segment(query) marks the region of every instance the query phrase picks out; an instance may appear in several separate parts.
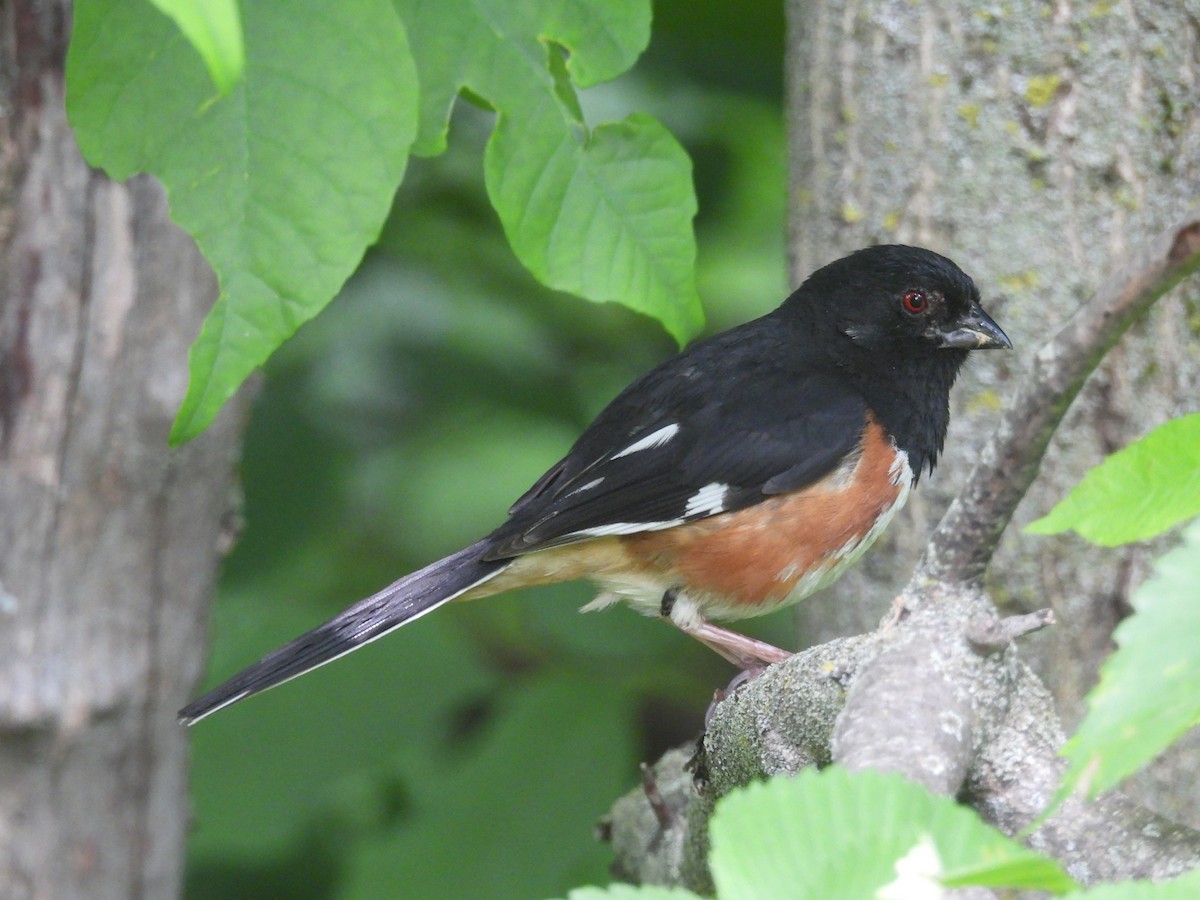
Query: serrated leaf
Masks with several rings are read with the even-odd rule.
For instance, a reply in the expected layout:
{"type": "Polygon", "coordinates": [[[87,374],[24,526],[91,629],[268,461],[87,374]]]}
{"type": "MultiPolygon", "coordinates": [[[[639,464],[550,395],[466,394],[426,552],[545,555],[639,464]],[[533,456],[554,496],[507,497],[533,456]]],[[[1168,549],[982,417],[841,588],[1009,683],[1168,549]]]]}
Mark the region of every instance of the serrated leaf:
{"type": "Polygon", "coordinates": [[[656,318],[682,343],[703,325],[694,277],[695,247],[692,222],[696,209],[689,158],[669,132],[648,116],[634,116],[590,130],[583,125],[574,89],[562,69],[580,86],[608,80],[631,66],[649,37],[650,8],[647,0],[446,0],[437,4],[397,0],[412,37],[421,83],[421,126],[414,152],[432,154],[444,150],[450,108],[460,90],[482,98],[497,112],[497,124],[486,150],[485,171],[488,192],[517,258],[544,284],[599,302],[619,302],[656,318]]]}
{"type": "Polygon", "coordinates": [[[1047,534],[1073,530],[1096,544],[1111,546],[1147,539],[1200,514],[1200,412],[1169,421],[1089,471],[1078,485],[1044,517],[1027,526],[1028,533],[1047,534]]]}
{"type": "Polygon", "coordinates": [[[146,14],[141,0],[82,0],[77,4],[74,37],[68,57],[68,112],[87,160],[120,180],[142,170],[156,175],[168,188],[173,219],[191,233],[220,279],[221,294],[190,354],[190,384],[171,435],[174,442],[186,440],[202,430],[250,372],[333,297],[378,234],[403,173],[416,128],[416,80],[403,25],[387,0],[347,0],[334,4],[310,0],[260,0],[244,8],[245,74],[228,96],[213,98],[211,86],[195,55],[168,20],[146,14]]]}
{"type": "Polygon", "coordinates": [[[1064,900],[1192,900],[1200,895],[1200,870],[1194,870],[1168,882],[1128,881],[1102,885],[1083,891],[1070,893],[1064,900]]]}
{"type": "Polygon", "coordinates": [[[850,773],[833,766],[821,772],[809,769],[792,779],[776,779],[734,792],[721,801],[710,824],[711,844],[710,865],[720,900],[756,900],[763,897],[863,900],[892,885],[892,893],[918,882],[1033,888],[1061,892],[1076,886],[1057,864],[1023,847],[982,822],[973,812],[948,798],[936,796],[897,775],[874,772],[850,773]]]}
{"type": "Polygon", "coordinates": [[[241,22],[236,0],[148,0],[157,8],[172,19],[202,58],[213,82],[222,95],[229,93],[240,78],[244,67],[244,49],[241,22]]]}
{"type": "Polygon", "coordinates": [[[1159,754],[1185,731],[1200,722],[1200,646],[1195,639],[1200,627],[1200,519],[1184,529],[1183,545],[1157,559],[1153,574],[1135,593],[1131,601],[1136,612],[1121,623],[1113,633],[1118,648],[1103,665],[1098,683],[1088,696],[1088,714],[1062,752],[1070,764],[1052,806],[1079,787],[1092,796],[1115,785],[1159,754]]]}

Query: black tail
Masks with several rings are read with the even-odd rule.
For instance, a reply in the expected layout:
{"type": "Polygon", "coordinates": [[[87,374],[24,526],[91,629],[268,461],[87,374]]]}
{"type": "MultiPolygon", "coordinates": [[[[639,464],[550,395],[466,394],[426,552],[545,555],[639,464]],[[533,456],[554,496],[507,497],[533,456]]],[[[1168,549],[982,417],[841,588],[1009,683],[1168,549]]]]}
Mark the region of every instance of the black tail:
{"type": "Polygon", "coordinates": [[[344,655],[398,628],[488,580],[508,566],[510,560],[486,561],[481,558],[489,545],[486,539],[400,579],[377,593],[349,607],[327,622],[282,646],[181,710],[178,717],[182,724],[190,725],[223,708],[303,674],[344,655]]]}

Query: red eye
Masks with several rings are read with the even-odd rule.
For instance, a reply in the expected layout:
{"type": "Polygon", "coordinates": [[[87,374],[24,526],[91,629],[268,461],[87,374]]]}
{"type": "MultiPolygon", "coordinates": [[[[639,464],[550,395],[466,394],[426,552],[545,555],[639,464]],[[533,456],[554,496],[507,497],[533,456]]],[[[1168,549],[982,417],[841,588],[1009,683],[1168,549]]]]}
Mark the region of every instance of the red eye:
{"type": "Polygon", "coordinates": [[[902,306],[906,312],[913,315],[917,315],[924,312],[928,307],[928,300],[924,291],[914,290],[910,290],[903,295],[902,302],[902,306]]]}

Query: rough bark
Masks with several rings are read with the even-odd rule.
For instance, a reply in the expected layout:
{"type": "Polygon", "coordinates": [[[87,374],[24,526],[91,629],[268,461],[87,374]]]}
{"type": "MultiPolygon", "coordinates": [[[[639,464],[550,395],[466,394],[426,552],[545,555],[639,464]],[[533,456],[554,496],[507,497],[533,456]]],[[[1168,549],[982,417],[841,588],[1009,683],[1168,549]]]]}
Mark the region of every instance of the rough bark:
{"type": "MultiPolygon", "coordinates": [[[[891,543],[802,609],[803,644],[870,630],[900,589],[901,622],[878,632],[824,643],[775,668],[717,707],[704,738],[700,767],[710,784],[704,797],[668,794],[664,805],[684,809],[642,846],[673,848],[672,878],[703,889],[704,822],[714,797],[750,779],[830,761],[898,770],[940,792],[960,796],[1010,835],[1019,832],[1045,807],[1061,771],[1059,706],[1072,724],[1151,550],[1097,551],[1074,539],[1025,538],[1014,527],[1045,511],[1098,459],[1171,416],[1191,409],[1200,390],[1200,360],[1194,352],[1197,278],[1178,290],[1130,332],[1085,385],[1093,366],[1141,312],[1175,253],[1193,254],[1200,224],[1170,231],[1140,256],[1136,248],[1195,208],[1200,184],[1200,4],[1145,0],[1088,6],[1020,2],[985,8],[954,2],[791,0],[789,34],[793,275],[797,279],[822,262],[869,242],[916,242],[946,252],[973,274],[1018,351],[977,360],[954,395],[955,416],[943,465],[890,530],[891,543]],[[926,536],[975,460],[984,462],[938,530],[910,581],[926,536]],[[1056,348],[1032,358],[1044,341],[1108,278],[1113,289],[1068,324],[1056,348]],[[1032,611],[1050,605],[1060,625],[1023,639],[1020,657],[1012,639],[1050,618],[1032,611]],[[1014,399],[1003,400],[1021,370],[1032,373],[1014,399]],[[1000,620],[992,603],[1024,618],[1000,620]]],[[[1123,877],[1167,877],[1200,863],[1200,836],[1114,794],[1092,805],[1072,800],[1030,839],[1086,883],[1123,877]]],[[[1156,809],[1195,824],[1197,781],[1179,777],[1182,768],[1140,795],[1156,809]]],[[[659,876],[665,864],[626,856],[619,866],[636,876],[659,876]]],[[[625,820],[613,817],[614,845],[638,846],[623,830],[625,820]]],[[[664,768],[661,783],[685,786],[664,768]]]]}
{"type": "Polygon", "coordinates": [[[182,450],[167,449],[167,430],[186,383],[186,348],[215,294],[214,280],[189,239],[168,221],[163,191],[147,179],[116,185],[81,160],[63,109],[63,63],[69,24],[68,3],[23,1],[0,4],[0,725],[0,897],[167,897],[179,894],[186,823],[186,741],[173,716],[199,677],[205,651],[208,598],[230,521],[241,414],[229,410],[209,433],[182,450]]]}

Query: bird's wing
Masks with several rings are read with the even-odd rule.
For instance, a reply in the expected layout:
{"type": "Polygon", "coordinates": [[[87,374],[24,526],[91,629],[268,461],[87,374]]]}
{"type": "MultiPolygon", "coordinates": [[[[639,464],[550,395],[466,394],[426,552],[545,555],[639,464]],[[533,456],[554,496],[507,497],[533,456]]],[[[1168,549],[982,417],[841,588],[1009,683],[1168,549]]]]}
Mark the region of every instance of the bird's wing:
{"type": "Polygon", "coordinates": [[[766,497],[799,489],[827,475],[859,447],[868,418],[864,400],[838,373],[778,362],[781,357],[758,343],[733,340],[702,346],[651,372],[616,399],[583,434],[569,453],[512,507],[510,520],[494,532],[487,558],[499,559],[599,536],[657,530],[752,505],[766,497]]]}

